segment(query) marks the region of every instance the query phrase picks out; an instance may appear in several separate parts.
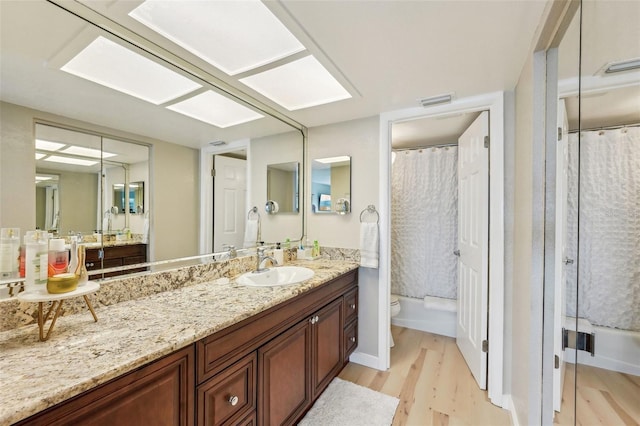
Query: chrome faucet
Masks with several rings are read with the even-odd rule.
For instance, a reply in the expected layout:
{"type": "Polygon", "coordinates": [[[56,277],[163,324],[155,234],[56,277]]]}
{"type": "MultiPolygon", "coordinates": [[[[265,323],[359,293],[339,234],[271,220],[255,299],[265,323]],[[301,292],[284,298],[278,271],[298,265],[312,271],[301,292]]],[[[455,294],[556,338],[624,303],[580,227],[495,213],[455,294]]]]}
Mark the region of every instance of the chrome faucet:
{"type": "Polygon", "coordinates": [[[265,248],[261,247],[257,247],[257,262],[256,269],[253,273],[258,273],[265,272],[269,270],[269,268],[261,268],[262,263],[267,260],[271,260],[271,261],[273,265],[277,265],[278,263],[275,258],[271,256],[267,256],[264,254],[265,250],[265,248]]]}

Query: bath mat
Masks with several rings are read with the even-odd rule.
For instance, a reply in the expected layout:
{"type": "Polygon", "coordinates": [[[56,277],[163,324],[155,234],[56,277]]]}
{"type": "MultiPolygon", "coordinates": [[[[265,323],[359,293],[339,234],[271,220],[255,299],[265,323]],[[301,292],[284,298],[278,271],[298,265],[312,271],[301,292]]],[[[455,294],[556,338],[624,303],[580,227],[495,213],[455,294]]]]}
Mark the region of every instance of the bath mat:
{"type": "Polygon", "coordinates": [[[334,377],[334,379],[298,425],[303,426],[358,426],[391,425],[399,399],[334,377]]]}

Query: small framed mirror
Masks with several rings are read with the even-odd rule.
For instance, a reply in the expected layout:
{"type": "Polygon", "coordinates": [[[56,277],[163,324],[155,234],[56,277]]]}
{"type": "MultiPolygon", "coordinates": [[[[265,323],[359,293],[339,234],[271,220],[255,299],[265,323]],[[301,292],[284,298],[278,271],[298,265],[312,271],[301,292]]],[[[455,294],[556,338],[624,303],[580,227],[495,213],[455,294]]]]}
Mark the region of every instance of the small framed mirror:
{"type": "Polygon", "coordinates": [[[311,191],[311,206],[312,212],[317,213],[345,214],[351,212],[351,156],[339,156],[337,157],[321,158],[312,160],[311,191]]]}
{"type": "Polygon", "coordinates": [[[299,162],[289,162],[287,163],[271,164],[267,165],[267,203],[265,207],[266,211],[270,214],[284,214],[297,214],[299,211],[299,162]]]}
{"type": "Polygon", "coordinates": [[[125,190],[125,184],[119,183],[113,185],[113,202],[115,207],[117,207],[119,213],[125,213],[127,208],[130,214],[144,214],[144,182],[140,181],[141,182],[131,182],[128,186],[128,190],[125,190]]]}

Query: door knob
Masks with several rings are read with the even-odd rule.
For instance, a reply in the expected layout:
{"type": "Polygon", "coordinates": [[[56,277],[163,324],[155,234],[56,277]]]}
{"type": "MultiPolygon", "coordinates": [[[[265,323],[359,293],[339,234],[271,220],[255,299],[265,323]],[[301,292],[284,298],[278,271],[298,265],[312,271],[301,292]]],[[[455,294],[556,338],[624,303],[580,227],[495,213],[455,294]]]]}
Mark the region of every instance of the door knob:
{"type": "Polygon", "coordinates": [[[454,250],[453,253],[455,256],[460,257],[460,250],[454,250]]]}

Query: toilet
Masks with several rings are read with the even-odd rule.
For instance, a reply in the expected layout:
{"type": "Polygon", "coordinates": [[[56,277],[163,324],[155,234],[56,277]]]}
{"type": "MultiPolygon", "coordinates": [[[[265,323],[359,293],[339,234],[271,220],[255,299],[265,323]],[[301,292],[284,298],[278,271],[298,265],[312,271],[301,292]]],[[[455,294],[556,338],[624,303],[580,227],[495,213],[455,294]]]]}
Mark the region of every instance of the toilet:
{"type": "MultiPolygon", "coordinates": [[[[396,316],[400,313],[401,309],[400,303],[398,298],[397,296],[392,294],[390,298],[390,317],[392,318],[396,316]]],[[[391,330],[389,330],[389,335],[390,347],[394,347],[394,341],[392,335],[391,330]]]]}

